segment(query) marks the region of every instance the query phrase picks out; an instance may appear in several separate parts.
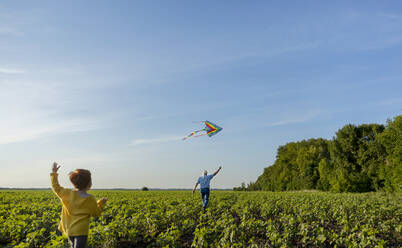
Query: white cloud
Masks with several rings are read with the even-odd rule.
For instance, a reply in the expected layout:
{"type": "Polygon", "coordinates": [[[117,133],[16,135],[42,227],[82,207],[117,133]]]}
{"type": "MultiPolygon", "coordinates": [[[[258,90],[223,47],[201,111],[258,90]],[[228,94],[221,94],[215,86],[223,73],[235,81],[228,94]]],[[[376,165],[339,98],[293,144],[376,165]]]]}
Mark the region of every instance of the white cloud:
{"type": "Polygon", "coordinates": [[[21,30],[17,28],[18,24],[22,22],[20,21],[24,18],[19,15],[17,17],[16,14],[11,12],[10,10],[6,10],[1,7],[3,6],[0,6],[0,36],[3,35],[23,36],[24,34],[21,30]]]}
{"type": "MultiPolygon", "coordinates": [[[[95,88],[85,89],[86,85],[81,86],[67,82],[62,82],[43,80],[25,79],[33,75],[23,75],[24,79],[16,79],[11,78],[0,80],[0,144],[6,144],[18,142],[22,142],[65,133],[89,131],[103,127],[107,120],[106,117],[110,117],[107,113],[103,113],[102,116],[96,116],[86,104],[91,101],[81,96],[86,96],[88,91],[95,88]]],[[[17,73],[17,70],[8,69],[5,71],[17,73]]]]}
{"type": "Polygon", "coordinates": [[[6,35],[23,36],[24,34],[24,33],[15,28],[7,27],[0,26],[0,35],[6,35]]]}
{"type": "Polygon", "coordinates": [[[17,124],[15,121],[7,121],[0,123],[0,144],[6,144],[18,142],[26,141],[48,136],[64,133],[85,131],[94,129],[94,124],[90,120],[80,119],[74,119],[55,121],[49,123],[45,121],[40,121],[32,119],[28,119],[17,124]]]}
{"type": "Polygon", "coordinates": [[[380,17],[384,17],[392,20],[402,20],[402,15],[398,14],[390,13],[380,13],[379,15],[380,17]]]}
{"type": "MultiPolygon", "coordinates": [[[[0,67],[0,73],[7,74],[21,74],[26,73],[22,70],[13,68],[8,68],[0,67]]],[[[1,33],[1,29],[0,31],[1,33]]]]}
{"type": "Polygon", "coordinates": [[[182,139],[184,137],[176,136],[164,136],[166,137],[156,138],[150,138],[140,139],[136,139],[131,142],[130,143],[131,146],[136,146],[140,145],[153,144],[163,143],[173,141],[178,141],[182,139]]]}
{"type": "Polygon", "coordinates": [[[322,110],[313,110],[311,111],[310,111],[301,115],[300,114],[293,117],[287,118],[268,124],[267,126],[279,126],[291,124],[302,123],[307,122],[313,119],[323,112],[322,110]]]}
{"type": "Polygon", "coordinates": [[[383,49],[391,47],[398,45],[402,43],[402,36],[398,34],[396,34],[392,36],[390,35],[386,36],[382,36],[376,39],[374,39],[367,44],[363,45],[360,48],[360,50],[374,50],[383,49]]]}
{"type": "Polygon", "coordinates": [[[402,104],[402,98],[390,98],[392,99],[387,99],[379,102],[378,105],[381,106],[386,106],[402,104]]]}
{"type": "MultiPolygon", "coordinates": [[[[278,57],[282,55],[287,54],[309,50],[313,50],[317,48],[321,45],[321,42],[317,40],[312,40],[314,41],[301,42],[297,44],[289,45],[281,45],[268,49],[249,52],[241,52],[234,55],[226,56],[215,56],[198,64],[193,62],[186,65],[185,70],[189,71],[193,71],[200,70],[204,71],[209,68],[216,70],[219,66],[223,66],[229,64],[236,63],[243,60],[264,58],[265,59],[278,57]]],[[[180,70],[182,70],[184,66],[180,65],[180,70]]],[[[178,71],[178,74],[182,74],[182,71],[178,71]]]]}

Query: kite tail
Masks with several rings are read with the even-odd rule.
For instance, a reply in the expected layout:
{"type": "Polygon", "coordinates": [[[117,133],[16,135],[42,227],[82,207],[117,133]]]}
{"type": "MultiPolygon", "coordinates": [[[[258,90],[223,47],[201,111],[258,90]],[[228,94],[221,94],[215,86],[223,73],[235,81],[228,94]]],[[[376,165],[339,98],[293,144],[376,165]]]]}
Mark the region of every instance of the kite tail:
{"type": "Polygon", "coordinates": [[[193,132],[187,136],[182,139],[183,140],[185,140],[191,137],[192,136],[193,136],[197,133],[204,131],[206,130],[204,129],[200,130],[198,130],[193,132]]]}
{"type": "Polygon", "coordinates": [[[206,136],[208,134],[203,134],[199,135],[193,136],[196,137],[206,136]]]}

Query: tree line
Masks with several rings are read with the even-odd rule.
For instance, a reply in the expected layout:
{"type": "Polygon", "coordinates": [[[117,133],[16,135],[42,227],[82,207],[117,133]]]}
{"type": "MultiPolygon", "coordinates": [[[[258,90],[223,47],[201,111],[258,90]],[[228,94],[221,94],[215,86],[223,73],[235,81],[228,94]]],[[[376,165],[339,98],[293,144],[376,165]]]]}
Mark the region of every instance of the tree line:
{"type": "Polygon", "coordinates": [[[241,187],[235,187],[234,190],[250,190],[281,191],[304,190],[319,190],[337,192],[362,192],[377,191],[398,192],[402,191],[402,114],[393,119],[389,119],[385,125],[379,124],[346,125],[337,131],[332,140],[327,140],[322,138],[305,140],[297,142],[291,142],[279,147],[274,164],[265,168],[263,174],[259,176],[257,180],[246,185],[242,183],[241,187]]]}

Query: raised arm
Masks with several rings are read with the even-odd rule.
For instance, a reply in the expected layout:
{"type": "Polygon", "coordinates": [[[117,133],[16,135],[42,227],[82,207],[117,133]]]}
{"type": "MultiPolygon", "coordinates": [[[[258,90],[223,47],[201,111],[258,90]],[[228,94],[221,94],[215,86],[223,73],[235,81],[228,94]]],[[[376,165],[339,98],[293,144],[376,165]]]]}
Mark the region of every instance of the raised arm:
{"type": "Polygon", "coordinates": [[[220,166],[217,171],[212,175],[215,176],[218,174],[222,167],[220,166]]]}
{"type": "Polygon", "coordinates": [[[62,198],[64,192],[64,188],[61,186],[60,185],[58,181],[58,173],[57,173],[59,168],[61,167],[55,162],[54,162],[52,167],[51,180],[51,184],[52,190],[56,193],[58,197],[62,198]]]}
{"type": "Polygon", "coordinates": [[[198,185],[198,181],[197,181],[193,190],[192,193],[194,193],[198,185]]]}

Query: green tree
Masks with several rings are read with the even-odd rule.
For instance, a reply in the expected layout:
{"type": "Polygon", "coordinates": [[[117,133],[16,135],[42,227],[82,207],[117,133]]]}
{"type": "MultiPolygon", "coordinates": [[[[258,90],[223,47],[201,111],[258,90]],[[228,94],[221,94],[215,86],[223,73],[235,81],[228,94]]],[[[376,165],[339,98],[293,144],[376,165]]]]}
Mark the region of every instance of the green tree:
{"type": "Polygon", "coordinates": [[[298,189],[316,189],[320,177],[319,168],[319,164],[322,159],[329,159],[328,141],[323,139],[311,139],[307,141],[303,141],[299,143],[298,155],[296,161],[297,166],[298,164],[299,170],[298,180],[299,182],[298,189]]]}
{"type": "Polygon", "coordinates": [[[331,163],[330,162],[329,158],[322,158],[319,163],[318,167],[319,175],[319,179],[317,183],[317,189],[326,191],[330,190],[330,181],[332,177],[333,173],[333,167],[331,163]]]}
{"type": "Polygon", "coordinates": [[[320,161],[323,159],[329,160],[329,156],[328,141],[324,139],[311,139],[298,142],[291,142],[278,148],[276,159],[273,165],[265,168],[263,174],[249,188],[273,191],[299,190],[304,189],[316,189],[320,178],[320,174],[318,169],[320,161]]]}
{"type": "Polygon", "coordinates": [[[398,116],[388,121],[386,126],[378,124],[346,125],[337,131],[335,137],[330,141],[323,139],[313,139],[288,143],[278,148],[276,159],[273,165],[266,167],[255,183],[249,183],[247,190],[258,190],[279,191],[309,189],[329,190],[337,192],[361,192],[385,190],[390,191],[402,191],[402,116],[398,116]]]}
{"type": "Polygon", "coordinates": [[[349,124],[345,126],[336,133],[336,136],[330,146],[331,158],[334,164],[334,177],[331,181],[331,190],[338,192],[363,192],[372,191],[376,189],[378,183],[376,180],[379,170],[379,165],[383,158],[384,153],[380,144],[376,139],[376,136],[384,130],[384,126],[377,124],[365,124],[357,126],[349,124]]]}
{"type": "Polygon", "coordinates": [[[379,135],[379,139],[381,143],[385,148],[386,152],[386,158],[380,169],[380,173],[379,178],[384,182],[384,186],[385,190],[390,191],[402,191],[402,115],[399,115],[392,120],[388,120],[386,127],[384,132],[379,135]]]}

